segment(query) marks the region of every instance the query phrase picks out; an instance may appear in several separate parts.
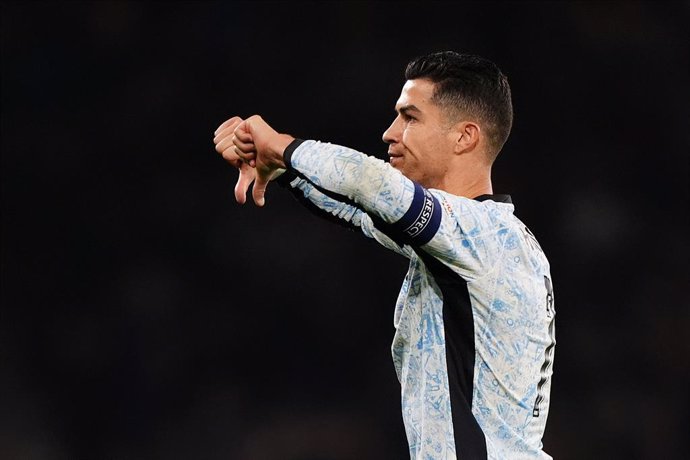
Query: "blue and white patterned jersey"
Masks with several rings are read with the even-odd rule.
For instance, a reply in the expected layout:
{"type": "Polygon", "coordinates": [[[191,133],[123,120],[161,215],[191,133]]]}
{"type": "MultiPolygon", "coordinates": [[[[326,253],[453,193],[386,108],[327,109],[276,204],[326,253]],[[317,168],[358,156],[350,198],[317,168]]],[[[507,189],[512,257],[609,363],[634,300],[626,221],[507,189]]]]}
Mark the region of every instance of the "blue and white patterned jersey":
{"type": "Polygon", "coordinates": [[[295,140],[284,152],[288,172],[281,180],[311,209],[359,229],[367,236],[411,260],[398,298],[393,319],[396,331],[392,346],[393,360],[402,391],[402,413],[412,459],[548,459],[541,442],[547,420],[555,342],[553,293],[548,261],[533,235],[513,213],[514,208],[508,196],[488,195],[471,200],[439,190],[422,188],[385,162],[341,146],[313,141],[295,140]]]}

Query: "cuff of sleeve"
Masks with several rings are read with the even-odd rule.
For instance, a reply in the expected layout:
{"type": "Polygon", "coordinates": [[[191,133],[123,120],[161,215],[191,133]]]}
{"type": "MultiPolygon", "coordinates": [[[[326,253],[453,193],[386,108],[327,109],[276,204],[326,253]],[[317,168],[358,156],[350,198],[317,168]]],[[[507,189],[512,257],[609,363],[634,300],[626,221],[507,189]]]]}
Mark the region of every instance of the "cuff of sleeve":
{"type": "Polygon", "coordinates": [[[294,170],[291,163],[291,158],[294,152],[305,140],[299,139],[294,139],[286,148],[283,153],[283,160],[285,164],[286,169],[290,172],[294,170]]]}

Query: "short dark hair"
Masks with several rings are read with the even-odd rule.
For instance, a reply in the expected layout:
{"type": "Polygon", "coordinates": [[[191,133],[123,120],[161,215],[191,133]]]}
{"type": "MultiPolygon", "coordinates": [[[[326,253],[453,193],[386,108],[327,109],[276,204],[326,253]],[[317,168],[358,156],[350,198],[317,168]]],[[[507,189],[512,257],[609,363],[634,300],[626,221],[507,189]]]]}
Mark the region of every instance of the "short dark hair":
{"type": "Polygon", "coordinates": [[[491,160],[495,158],[505,143],[510,133],[513,119],[513,112],[510,87],[507,78],[493,62],[478,56],[450,51],[433,53],[413,59],[406,68],[405,75],[406,80],[427,79],[436,84],[432,101],[445,109],[452,119],[457,119],[461,115],[476,117],[482,122],[489,141],[491,160]]]}

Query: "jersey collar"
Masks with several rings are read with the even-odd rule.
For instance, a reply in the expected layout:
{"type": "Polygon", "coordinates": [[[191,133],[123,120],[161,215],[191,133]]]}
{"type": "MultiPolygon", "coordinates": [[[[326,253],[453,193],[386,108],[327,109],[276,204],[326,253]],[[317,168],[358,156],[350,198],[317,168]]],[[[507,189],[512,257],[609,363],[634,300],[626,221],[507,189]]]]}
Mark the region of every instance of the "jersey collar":
{"type": "Polygon", "coordinates": [[[511,195],[499,194],[484,194],[474,198],[474,200],[481,201],[491,200],[496,202],[505,203],[512,203],[511,195]]]}

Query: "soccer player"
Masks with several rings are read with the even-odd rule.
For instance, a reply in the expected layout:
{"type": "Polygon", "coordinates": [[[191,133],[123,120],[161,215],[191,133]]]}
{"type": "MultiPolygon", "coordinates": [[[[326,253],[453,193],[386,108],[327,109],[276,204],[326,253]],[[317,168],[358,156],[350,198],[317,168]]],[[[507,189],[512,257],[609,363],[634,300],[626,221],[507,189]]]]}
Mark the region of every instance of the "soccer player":
{"type": "Polygon", "coordinates": [[[392,346],[393,361],[402,389],[402,412],[412,459],[546,459],[541,442],[548,413],[555,340],[554,329],[554,301],[549,264],[534,236],[515,215],[510,196],[492,194],[491,166],[508,137],[512,123],[512,101],[507,79],[494,63],[480,57],[442,51],[418,58],[405,69],[406,82],[395,106],[397,116],[383,135],[390,159],[388,163],[342,146],[279,134],[259,116],[228,119],[215,133],[216,150],[241,171],[235,191],[237,201],[244,203],[249,184],[254,181],[252,193],[256,205],[263,206],[266,187],[271,179],[283,184],[313,211],[358,229],[387,248],[409,258],[409,270],[403,282],[394,313],[395,335],[392,346]]]}

